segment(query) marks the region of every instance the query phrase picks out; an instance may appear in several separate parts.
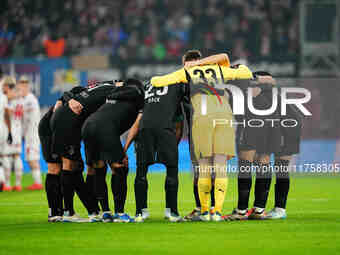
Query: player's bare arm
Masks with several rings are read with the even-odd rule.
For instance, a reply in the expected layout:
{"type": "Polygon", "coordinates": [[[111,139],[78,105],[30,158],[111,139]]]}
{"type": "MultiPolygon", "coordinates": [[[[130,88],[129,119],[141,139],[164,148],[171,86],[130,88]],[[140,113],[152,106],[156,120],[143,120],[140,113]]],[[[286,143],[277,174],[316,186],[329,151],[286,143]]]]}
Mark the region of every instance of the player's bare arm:
{"type": "Polygon", "coordinates": [[[224,53],[222,53],[220,54],[212,55],[202,59],[198,60],[190,61],[186,61],[184,67],[186,68],[190,68],[196,66],[205,65],[216,64],[224,66],[230,67],[230,60],[228,54],[224,53]]]}
{"type": "Polygon", "coordinates": [[[133,125],[130,129],[124,148],[124,152],[126,153],[133,140],[134,140],[138,133],[139,125],[141,119],[143,114],[141,113],[139,113],[134,124],[133,125]]]}

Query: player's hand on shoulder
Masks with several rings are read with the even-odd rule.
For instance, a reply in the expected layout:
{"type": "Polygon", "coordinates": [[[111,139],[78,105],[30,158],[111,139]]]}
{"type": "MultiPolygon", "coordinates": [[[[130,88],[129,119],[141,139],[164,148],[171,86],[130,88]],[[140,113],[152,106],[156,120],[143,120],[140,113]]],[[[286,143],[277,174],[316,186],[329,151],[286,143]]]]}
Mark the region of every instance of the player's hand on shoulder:
{"type": "Polygon", "coordinates": [[[258,76],[257,79],[258,77],[258,82],[261,83],[265,84],[276,85],[276,80],[271,76],[268,75],[264,76],[258,76]]]}
{"type": "Polygon", "coordinates": [[[71,99],[68,103],[69,107],[75,114],[80,115],[83,108],[83,106],[77,101],[73,99],[71,99]]]}
{"type": "Polygon", "coordinates": [[[184,67],[185,68],[187,69],[198,65],[198,61],[186,61],[184,67]]]}

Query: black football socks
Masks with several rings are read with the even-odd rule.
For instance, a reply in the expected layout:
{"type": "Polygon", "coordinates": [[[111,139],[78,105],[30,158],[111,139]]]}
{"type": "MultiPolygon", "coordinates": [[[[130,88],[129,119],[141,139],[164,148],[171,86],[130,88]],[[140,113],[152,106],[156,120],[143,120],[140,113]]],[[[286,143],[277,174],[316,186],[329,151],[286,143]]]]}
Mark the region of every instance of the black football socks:
{"type": "MultiPolygon", "coordinates": [[[[45,188],[48,202],[49,210],[49,215],[50,217],[57,216],[62,216],[63,214],[63,205],[61,187],[60,175],[57,175],[48,173],[46,177],[45,184],[45,188]]],[[[73,202],[72,204],[72,212],[73,210],[73,202]]]]}
{"type": "Polygon", "coordinates": [[[289,164],[289,160],[276,160],[275,163],[276,178],[275,191],[275,207],[277,207],[285,209],[286,207],[287,200],[290,184],[290,180],[288,168],[289,164]]]}
{"type": "Polygon", "coordinates": [[[267,201],[270,187],[271,183],[271,178],[272,172],[270,166],[270,164],[262,164],[258,162],[255,162],[256,168],[256,175],[255,192],[255,196],[254,207],[261,208],[265,208],[266,206],[267,201]]]}
{"type": "Polygon", "coordinates": [[[166,208],[170,208],[171,212],[177,215],[178,215],[178,168],[177,166],[171,167],[173,166],[167,166],[167,170],[165,184],[166,205],[166,208]]]}
{"type": "Polygon", "coordinates": [[[215,179],[212,179],[211,194],[211,207],[215,207],[215,179]]]}
{"type": "Polygon", "coordinates": [[[98,201],[96,197],[95,190],[95,175],[91,175],[87,174],[86,179],[86,184],[88,192],[91,197],[92,200],[95,201],[95,207],[97,212],[101,211],[98,205],[98,201]]]}
{"type": "Polygon", "coordinates": [[[251,162],[247,160],[239,159],[238,162],[239,173],[238,174],[238,207],[236,207],[240,210],[246,210],[248,207],[250,191],[252,184],[252,177],[251,172],[252,162],[251,162]]]}
{"type": "Polygon", "coordinates": [[[115,173],[113,175],[112,173],[111,183],[111,187],[114,199],[115,213],[124,213],[124,209],[127,195],[127,184],[128,168],[124,167],[120,168],[115,169],[115,173]]]}
{"type": "Polygon", "coordinates": [[[96,211],[96,202],[91,196],[84,181],[84,179],[82,171],[78,171],[73,171],[73,176],[72,174],[73,180],[73,184],[76,192],[79,198],[87,210],[89,214],[98,213],[100,212],[96,211]]]}
{"type": "Polygon", "coordinates": [[[64,200],[64,205],[65,211],[67,211],[69,212],[69,216],[72,216],[74,213],[73,205],[74,187],[72,177],[72,171],[61,170],[61,182],[62,192],[64,200]]]}
{"type": "Polygon", "coordinates": [[[137,167],[136,176],[134,186],[135,193],[136,209],[136,215],[141,214],[142,214],[142,209],[147,208],[147,200],[148,184],[147,177],[148,165],[142,164],[138,164],[137,167]]]}
{"type": "Polygon", "coordinates": [[[95,189],[96,197],[98,200],[102,208],[103,213],[104,212],[106,212],[110,211],[108,197],[108,190],[106,180],[107,166],[105,165],[104,167],[100,168],[95,168],[95,173],[96,171],[95,178],[95,189]]]}
{"type": "Polygon", "coordinates": [[[62,189],[64,198],[64,202],[65,210],[70,212],[70,216],[74,214],[73,207],[73,197],[75,190],[79,198],[87,210],[89,214],[98,213],[96,210],[95,202],[91,197],[89,193],[86,185],[83,178],[82,172],[76,170],[74,171],[62,170],[62,189]]]}
{"type": "Polygon", "coordinates": [[[196,208],[200,208],[201,206],[200,200],[199,198],[198,187],[197,183],[198,179],[195,179],[194,181],[193,190],[196,206],[196,208]]]}

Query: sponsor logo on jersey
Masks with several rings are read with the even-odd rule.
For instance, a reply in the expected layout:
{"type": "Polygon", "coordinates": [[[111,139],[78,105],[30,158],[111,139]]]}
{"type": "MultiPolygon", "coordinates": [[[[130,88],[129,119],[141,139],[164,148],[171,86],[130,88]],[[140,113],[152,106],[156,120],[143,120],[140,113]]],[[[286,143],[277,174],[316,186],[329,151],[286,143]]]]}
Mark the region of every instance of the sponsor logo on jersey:
{"type": "Polygon", "coordinates": [[[82,91],[80,94],[83,98],[87,98],[89,95],[86,91],[82,91]]]}
{"type": "Polygon", "coordinates": [[[112,104],[116,104],[117,100],[111,99],[106,99],[106,103],[112,104]]]}

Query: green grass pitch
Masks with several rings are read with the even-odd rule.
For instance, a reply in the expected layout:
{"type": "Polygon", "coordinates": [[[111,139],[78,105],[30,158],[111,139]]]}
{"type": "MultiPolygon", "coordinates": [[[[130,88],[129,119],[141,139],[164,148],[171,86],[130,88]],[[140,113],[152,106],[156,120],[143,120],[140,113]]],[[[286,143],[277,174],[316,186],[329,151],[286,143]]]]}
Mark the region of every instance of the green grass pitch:
{"type": "MultiPolygon", "coordinates": [[[[152,217],[144,223],[47,223],[47,204],[44,191],[36,192],[25,191],[21,192],[0,193],[0,255],[25,254],[43,255],[60,254],[66,255],[87,254],[155,254],[159,255],[168,254],[320,254],[333,254],[340,253],[340,203],[339,186],[340,180],[337,176],[317,177],[313,176],[292,178],[291,189],[288,202],[288,216],[287,220],[271,221],[215,222],[202,223],[198,222],[170,223],[163,220],[164,206],[164,174],[152,172],[149,176],[149,209],[152,217]]],[[[183,215],[192,210],[194,206],[191,175],[183,172],[180,176],[179,205],[180,211],[183,215]]],[[[236,178],[231,178],[224,208],[224,212],[229,213],[236,204],[237,200],[236,191],[236,178]]],[[[134,177],[132,173],[129,177],[129,190],[126,208],[128,213],[133,215],[135,209],[133,191],[133,181],[134,177]]],[[[85,217],[85,211],[77,198],[75,204],[77,212],[85,217]]],[[[273,206],[273,192],[274,184],[272,186],[267,210],[273,206]]],[[[31,181],[31,176],[24,175],[24,184],[28,185],[31,181]]],[[[113,208],[112,198],[110,194],[110,203],[113,208]]]]}

